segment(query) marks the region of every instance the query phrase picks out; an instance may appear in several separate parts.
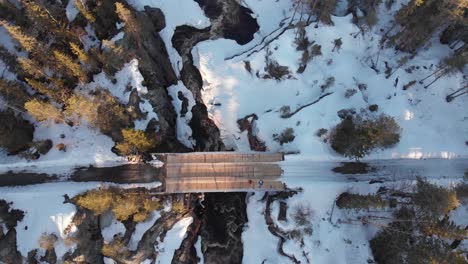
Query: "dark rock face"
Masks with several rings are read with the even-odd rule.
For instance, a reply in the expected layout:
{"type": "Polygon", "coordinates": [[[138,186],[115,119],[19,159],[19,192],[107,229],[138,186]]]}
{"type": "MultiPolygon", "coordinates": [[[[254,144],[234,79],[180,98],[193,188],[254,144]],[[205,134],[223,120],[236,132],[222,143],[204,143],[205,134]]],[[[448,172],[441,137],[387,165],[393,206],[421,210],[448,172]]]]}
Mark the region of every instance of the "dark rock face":
{"type": "Polygon", "coordinates": [[[196,151],[223,151],[225,147],[224,144],[220,138],[220,132],[215,124],[208,116],[207,107],[203,104],[197,102],[195,106],[192,109],[192,118],[189,125],[192,129],[192,136],[196,142],[196,151]]]}
{"type": "Polygon", "coordinates": [[[142,113],[141,109],[140,108],[141,99],[139,95],[137,90],[132,90],[129,97],[129,101],[126,107],[128,112],[134,114],[137,119],[141,119],[146,117],[146,113],[142,113]]]}
{"type": "Polygon", "coordinates": [[[10,204],[9,204],[4,200],[0,200],[0,222],[3,222],[5,225],[7,230],[3,230],[2,231],[0,227],[0,263],[22,263],[22,257],[17,248],[16,230],[17,222],[21,221],[24,216],[24,212],[20,210],[10,208],[10,204]]]}
{"type": "Polygon", "coordinates": [[[196,142],[195,151],[220,151],[226,149],[220,137],[220,132],[216,125],[208,116],[207,109],[201,97],[201,91],[203,88],[203,81],[200,73],[197,68],[193,65],[193,59],[191,53],[192,48],[199,42],[210,39],[226,38],[235,40],[238,44],[246,44],[252,40],[254,33],[258,31],[259,27],[256,20],[252,17],[249,9],[242,6],[236,0],[195,0],[204,11],[206,16],[210,18],[212,26],[202,29],[198,29],[191,26],[183,25],[177,27],[171,41],[174,47],[182,57],[183,67],[180,73],[182,82],[193,94],[196,104],[192,109],[192,119],[189,124],[192,130],[192,136],[196,142]]]}
{"type": "Polygon", "coordinates": [[[28,149],[32,142],[34,130],[34,126],[26,120],[24,120],[21,116],[17,116],[11,109],[6,111],[0,112],[0,147],[5,147],[9,154],[15,155],[24,150],[28,149]]]}
{"type": "Polygon", "coordinates": [[[172,104],[172,100],[167,91],[166,88],[172,85],[177,84],[178,80],[173,68],[167,52],[165,44],[158,32],[165,27],[165,18],[163,12],[157,8],[146,7],[143,12],[136,11],[129,7],[128,8],[134,12],[142,33],[138,35],[137,41],[126,33],[123,41],[126,49],[135,54],[139,61],[139,69],[145,80],[144,84],[148,89],[148,93],[145,97],[150,102],[159,118],[158,125],[162,134],[162,144],[158,147],[157,151],[164,152],[186,152],[187,148],[182,145],[176,138],[176,122],[177,114],[172,104]]]}
{"type": "MultiPolygon", "coordinates": [[[[88,10],[94,10],[95,14],[96,22],[92,24],[96,34],[99,39],[107,39],[111,38],[117,34],[118,32],[116,25],[116,22],[119,22],[118,17],[115,11],[115,1],[86,1],[86,3],[88,10]]],[[[86,24],[82,25],[86,27],[86,24]]],[[[68,1],[74,1],[70,0],[68,1]]]]}
{"type": "Polygon", "coordinates": [[[286,202],[284,201],[280,201],[280,209],[278,215],[278,220],[281,221],[287,221],[287,212],[288,206],[286,202]]]}
{"type": "Polygon", "coordinates": [[[205,202],[206,210],[203,216],[201,233],[203,254],[205,263],[241,263],[243,256],[243,246],[241,237],[244,225],[247,221],[246,205],[245,203],[246,193],[211,193],[205,195],[205,202]]]}
{"type": "Polygon", "coordinates": [[[192,47],[196,45],[199,42],[210,38],[210,27],[203,29],[197,29],[190,26],[183,25],[176,28],[172,41],[173,46],[176,49],[183,59],[183,67],[180,73],[182,82],[191,91],[196,102],[195,106],[192,109],[192,118],[189,124],[192,130],[192,136],[196,142],[195,151],[219,151],[224,150],[224,145],[220,137],[220,131],[214,123],[208,116],[208,113],[201,96],[201,91],[203,87],[203,81],[200,73],[197,68],[193,65],[193,59],[191,53],[192,47]]]}
{"type": "Polygon", "coordinates": [[[256,20],[251,15],[251,10],[240,5],[238,12],[234,12],[232,20],[228,20],[229,22],[225,25],[223,33],[224,33],[224,38],[235,40],[238,44],[243,45],[249,43],[253,39],[253,35],[259,30],[259,26],[256,20]],[[237,23],[232,23],[232,21],[237,21],[237,23]]]}
{"type": "Polygon", "coordinates": [[[21,254],[17,251],[17,247],[16,232],[15,228],[11,228],[4,236],[0,236],[0,263],[22,263],[22,258],[21,254]]]}
{"type": "Polygon", "coordinates": [[[165,16],[161,9],[157,8],[153,8],[145,5],[144,10],[146,13],[150,18],[151,19],[156,31],[159,32],[166,27],[165,18],[165,16]]]}
{"type": "Polygon", "coordinates": [[[171,264],[195,264],[199,263],[199,259],[198,259],[196,250],[194,246],[199,236],[201,228],[201,218],[197,215],[193,215],[193,220],[192,224],[188,227],[187,232],[183,241],[182,242],[180,247],[175,251],[171,264]]]}
{"type": "Polygon", "coordinates": [[[222,25],[223,38],[235,40],[238,44],[242,45],[246,44],[252,40],[254,34],[259,30],[259,26],[255,18],[251,16],[252,12],[251,10],[241,5],[236,1],[231,0],[227,1],[223,0],[195,0],[204,11],[205,15],[212,20],[220,20],[222,25]]]}
{"type": "Polygon", "coordinates": [[[77,212],[74,217],[73,222],[77,224],[78,229],[76,237],[77,245],[75,250],[72,254],[68,253],[63,257],[64,261],[66,260],[70,261],[74,263],[90,263],[103,264],[103,257],[101,251],[103,243],[103,238],[101,234],[101,230],[99,224],[99,217],[94,215],[91,211],[77,207],[77,212]]]}
{"type": "Polygon", "coordinates": [[[181,112],[180,110],[180,115],[181,117],[185,117],[185,116],[188,111],[188,107],[189,103],[188,100],[181,91],[179,91],[177,96],[178,98],[182,103],[181,112]]]}
{"type": "Polygon", "coordinates": [[[46,250],[45,255],[40,258],[41,262],[45,262],[51,264],[56,264],[57,262],[57,256],[54,248],[53,248],[49,250],[46,250]]]}

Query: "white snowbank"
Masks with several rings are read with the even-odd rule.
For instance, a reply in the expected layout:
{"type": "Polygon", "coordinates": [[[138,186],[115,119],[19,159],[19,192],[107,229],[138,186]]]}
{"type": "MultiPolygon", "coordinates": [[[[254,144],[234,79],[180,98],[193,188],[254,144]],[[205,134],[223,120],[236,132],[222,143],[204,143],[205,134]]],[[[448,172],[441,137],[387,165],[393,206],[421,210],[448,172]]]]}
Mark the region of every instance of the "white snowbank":
{"type": "Polygon", "coordinates": [[[188,148],[193,148],[195,143],[192,137],[192,131],[189,125],[192,117],[192,111],[191,113],[192,108],[195,104],[195,101],[191,92],[183,85],[181,80],[177,85],[173,85],[167,88],[170,96],[173,98],[172,103],[174,105],[177,115],[177,124],[176,122],[177,130],[177,139],[188,148]],[[188,100],[187,112],[185,116],[181,116],[182,105],[182,101],[177,96],[180,91],[184,97],[188,100]]]}
{"type": "Polygon", "coordinates": [[[131,239],[128,246],[130,250],[136,250],[139,241],[140,241],[144,234],[161,216],[159,211],[156,211],[151,214],[151,217],[144,222],[140,223],[137,224],[134,232],[131,237],[131,239]]]}
{"type": "Polygon", "coordinates": [[[193,217],[188,217],[182,219],[174,225],[172,229],[168,231],[162,245],[157,246],[161,250],[157,258],[158,263],[171,263],[174,253],[181,245],[182,241],[185,237],[188,226],[193,222],[193,217]]]}
{"type": "Polygon", "coordinates": [[[105,242],[111,242],[113,239],[115,235],[119,234],[123,235],[125,232],[125,226],[119,221],[114,218],[109,226],[101,230],[101,233],[105,242]]]}
{"type": "Polygon", "coordinates": [[[200,261],[197,263],[204,264],[204,256],[202,250],[201,240],[201,236],[199,236],[194,246],[195,246],[197,257],[200,258],[200,261]]]}
{"type": "Polygon", "coordinates": [[[247,198],[247,216],[249,221],[242,234],[242,238],[244,249],[243,263],[247,264],[250,263],[262,263],[265,259],[267,263],[286,263],[289,261],[278,254],[276,250],[278,243],[278,239],[270,233],[265,222],[264,213],[265,207],[265,203],[260,201],[263,195],[263,192],[258,192],[247,198]]]}

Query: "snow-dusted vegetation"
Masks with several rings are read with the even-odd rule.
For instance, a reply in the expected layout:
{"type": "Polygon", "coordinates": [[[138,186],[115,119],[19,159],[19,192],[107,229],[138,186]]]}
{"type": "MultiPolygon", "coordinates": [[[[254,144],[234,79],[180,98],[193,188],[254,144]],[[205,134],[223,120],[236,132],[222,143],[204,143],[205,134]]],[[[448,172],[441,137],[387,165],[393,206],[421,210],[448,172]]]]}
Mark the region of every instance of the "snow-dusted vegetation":
{"type": "Polygon", "coordinates": [[[468,207],[467,203],[468,159],[468,46],[467,2],[463,0],[66,0],[56,1],[0,0],[0,263],[404,263],[466,263],[468,259],[468,207]],[[258,162],[242,168],[241,162],[171,166],[157,153],[226,152],[281,152],[282,162],[258,162]],[[178,192],[196,180],[200,193],[166,193],[171,183],[178,192]]]}

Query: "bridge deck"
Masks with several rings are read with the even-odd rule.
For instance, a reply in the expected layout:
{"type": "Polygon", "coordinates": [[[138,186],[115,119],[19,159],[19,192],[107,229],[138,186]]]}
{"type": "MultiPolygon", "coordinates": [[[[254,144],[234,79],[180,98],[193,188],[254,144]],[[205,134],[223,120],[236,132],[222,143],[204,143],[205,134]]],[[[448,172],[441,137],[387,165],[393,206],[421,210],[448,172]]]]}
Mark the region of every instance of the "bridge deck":
{"type": "Polygon", "coordinates": [[[283,171],[277,163],[284,160],[283,153],[246,153],[224,152],[215,152],[213,153],[163,154],[156,155],[159,159],[163,160],[165,164],[163,168],[163,181],[164,191],[168,193],[201,192],[216,192],[262,190],[281,190],[284,188],[283,183],[278,179],[282,176],[283,171]]]}

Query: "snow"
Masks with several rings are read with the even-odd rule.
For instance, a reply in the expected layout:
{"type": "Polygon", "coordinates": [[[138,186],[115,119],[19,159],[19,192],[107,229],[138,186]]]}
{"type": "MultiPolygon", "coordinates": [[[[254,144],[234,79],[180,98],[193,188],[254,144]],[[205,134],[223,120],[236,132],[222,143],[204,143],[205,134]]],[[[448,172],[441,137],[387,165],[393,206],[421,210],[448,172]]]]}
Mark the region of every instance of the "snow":
{"type": "Polygon", "coordinates": [[[204,264],[204,256],[202,250],[201,240],[201,236],[199,236],[194,246],[195,246],[197,257],[200,258],[200,261],[197,263],[204,264]]]}
{"type": "Polygon", "coordinates": [[[245,2],[254,12],[260,25],[260,31],[252,42],[243,47],[233,41],[223,39],[200,42],[192,52],[204,82],[202,95],[211,117],[220,128],[222,137],[226,145],[240,151],[250,151],[245,134],[239,131],[237,120],[255,112],[259,117],[257,124],[259,138],[264,140],[269,151],[300,151],[302,157],[317,160],[339,160],[344,158],[337,154],[314,133],[320,128],[330,128],[340,122],[337,111],[346,108],[365,109],[372,104],[378,104],[380,113],[385,113],[395,118],[402,129],[400,143],[391,149],[374,151],[367,159],[408,158],[447,158],[468,157],[468,150],[464,144],[468,130],[466,106],[467,97],[460,97],[450,103],[445,102],[445,96],[460,86],[463,79],[462,74],[446,76],[427,89],[418,84],[405,91],[401,90],[403,85],[413,80],[418,81],[432,72],[440,60],[452,52],[448,47],[440,44],[436,39],[405,66],[400,68],[387,80],[384,74],[384,61],[388,61],[395,70],[397,59],[409,54],[395,52],[391,47],[382,50],[378,66],[382,74],[376,74],[370,67],[370,58],[375,58],[378,51],[380,36],[377,27],[363,35],[351,22],[351,15],[343,17],[332,17],[335,26],[320,25],[316,30],[313,24],[307,28],[308,39],[321,46],[322,55],[312,59],[303,74],[295,73],[302,55],[294,46],[295,30],[288,30],[270,45],[272,56],[278,63],[289,67],[293,78],[280,81],[258,78],[255,73],[264,73],[265,49],[249,57],[245,55],[228,59],[260,42],[263,37],[274,29],[283,18],[290,15],[285,0],[266,5],[264,1],[253,0],[245,2]],[[290,106],[292,110],[317,99],[322,93],[320,87],[328,77],[335,77],[335,84],[326,91],[334,93],[287,119],[280,118],[279,109],[283,106],[290,106]],[[295,141],[281,146],[271,135],[280,133],[289,126],[295,130],[295,141]],[[344,98],[345,89],[357,88],[357,81],[368,85],[366,92],[359,92],[349,99],[344,98]],[[340,51],[333,51],[333,40],[341,37],[343,44],[340,51]],[[412,65],[421,67],[410,74],[404,69],[412,65]],[[252,74],[245,70],[243,61],[250,61],[252,74]],[[398,76],[399,80],[396,89],[393,84],[398,76]]]}
{"type": "Polygon", "coordinates": [[[463,204],[458,207],[454,210],[450,212],[450,220],[451,220],[457,225],[463,228],[467,226],[468,226],[468,206],[465,201],[465,204],[463,204]]]}
{"type": "Polygon", "coordinates": [[[104,72],[94,76],[93,82],[90,83],[87,88],[92,90],[93,89],[104,88],[108,90],[123,103],[127,104],[129,100],[131,90],[129,91],[127,85],[131,86],[131,89],[136,89],[139,95],[143,95],[149,93],[146,87],[142,85],[144,79],[140,72],[138,68],[138,59],[134,59],[125,64],[122,69],[115,74],[116,83],[114,85],[112,82],[106,75],[104,72]]]}
{"type": "Polygon", "coordinates": [[[193,222],[193,217],[187,217],[182,219],[175,224],[172,229],[168,231],[162,245],[159,245],[160,253],[157,258],[158,263],[170,263],[174,255],[175,250],[179,248],[182,242],[185,237],[188,226],[193,222]]]}
{"type": "MultiPolygon", "coordinates": [[[[345,220],[350,213],[345,210],[343,212],[335,207],[330,223],[329,219],[332,206],[337,196],[344,191],[363,194],[375,192],[380,187],[378,184],[370,185],[367,183],[344,183],[323,182],[321,183],[311,183],[299,184],[304,188],[304,192],[288,200],[289,209],[287,218],[291,221],[295,206],[300,205],[310,206],[313,212],[311,218],[313,226],[313,232],[312,236],[304,236],[305,249],[309,254],[309,258],[315,263],[366,263],[368,259],[372,257],[368,242],[376,233],[378,228],[371,225],[365,226],[358,224],[337,224],[339,219],[345,220]],[[352,241],[350,245],[348,241],[352,241]]],[[[295,245],[288,245],[287,249],[297,257],[302,259],[302,253],[296,243],[295,245]]]]}
{"type": "Polygon", "coordinates": [[[100,42],[98,38],[97,38],[94,30],[90,24],[88,23],[86,27],[85,26],[86,35],[80,37],[81,42],[84,44],[84,48],[87,52],[91,47],[95,47],[98,46],[100,42]]]}
{"type": "Polygon", "coordinates": [[[15,42],[3,26],[0,26],[0,46],[4,47],[9,53],[20,56],[22,57],[26,55],[27,53],[23,51],[18,51],[15,47],[19,46],[20,45],[16,45],[15,42]]]}
{"type": "Polygon", "coordinates": [[[69,22],[71,22],[75,19],[79,12],[75,5],[75,0],[69,0],[66,9],[66,15],[69,22]]]}
{"type": "Polygon", "coordinates": [[[160,212],[156,211],[151,214],[151,217],[144,222],[140,223],[137,224],[134,232],[131,237],[131,239],[128,246],[130,250],[136,250],[138,245],[138,243],[141,239],[146,231],[150,229],[150,227],[161,217],[160,212]]]}
{"type": "Polygon", "coordinates": [[[153,119],[160,120],[154,111],[152,106],[148,100],[144,99],[144,95],[148,94],[148,89],[141,83],[145,80],[138,68],[138,59],[134,59],[125,64],[122,69],[115,74],[116,83],[115,84],[108,78],[104,72],[94,76],[94,81],[87,85],[86,89],[91,90],[102,88],[108,89],[111,94],[119,99],[122,104],[127,104],[129,101],[131,91],[135,89],[140,97],[141,98],[140,107],[143,113],[148,113],[145,119],[135,121],[135,129],[145,130],[150,120],[153,119]],[[130,91],[128,88],[130,86],[130,91]]]}
{"type": "MultiPolygon", "coordinates": [[[[96,182],[77,183],[73,182],[61,182],[59,183],[50,183],[20,187],[0,187],[0,199],[13,202],[11,208],[23,210],[25,213],[24,219],[18,223],[17,229],[17,243],[19,252],[24,256],[31,250],[39,247],[38,240],[43,233],[53,233],[57,235],[59,239],[56,245],[56,252],[59,257],[63,256],[72,246],[66,246],[64,242],[66,235],[64,232],[66,228],[70,226],[71,222],[76,211],[75,206],[69,203],[63,203],[65,194],[71,197],[88,190],[100,187],[115,186],[121,188],[136,188],[140,187],[149,188],[153,188],[159,186],[159,182],[144,184],[104,184],[96,182]]],[[[102,231],[105,239],[110,239],[113,234],[124,231],[122,223],[115,223],[102,231]]]]}
{"type": "Polygon", "coordinates": [[[116,263],[113,259],[105,257],[103,257],[104,264],[115,264],[116,263]]]}
{"type": "MultiPolygon", "coordinates": [[[[6,154],[0,152],[0,172],[5,172],[10,170],[17,171],[30,171],[53,174],[68,174],[72,168],[82,166],[91,165],[101,167],[123,164],[127,163],[126,159],[115,154],[111,150],[115,144],[111,138],[103,134],[96,129],[90,128],[86,124],[78,125],[72,127],[62,123],[42,122],[37,122],[31,118],[28,119],[35,124],[34,141],[51,139],[54,146],[60,143],[66,144],[66,152],[60,151],[54,147],[45,155],[34,161],[28,161],[22,158],[15,156],[6,156],[6,154]]],[[[108,89],[111,94],[120,100],[122,104],[127,104],[129,100],[131,90],[127,90],[128,86],[137,91],[141,98],[140,107],[143,113],[147,113],[146,117],[140,120],[135,120],[135,129],[145,130],[150,120],[153,119],[159,120],[157,115],[154,111],[152,105],[144,97],[148,92],[147,88],[142,84],[144,79],[138,68],[138,60],[134,59],[125,64],[121,70],[117,72],[115,76],[116,81],[115,85],[103,72],[94,76],[93,82],[80,87],[83,93],[87,93],[96,89],[108,89]]],[[[9,78],[17,78],[8,71],[5,71],[5,76],[9,78]]],[[[2,61],[0,61],[0,70],[2,66],[2,61]]]]}
{"type": "MultiPolygon", "coordinates": [[[[466,162],[454,160],[428,160],[406,161],[395,167],[391,162],[382,162],[382,169],[378,170],[376,175],[370,173],[370,179],[377,179],[386,175],[391,179],[383,184],[369,184],[365,175],[355,175],[355,179],[342,175],[336,174],[330,171],[330,164],[325,163],[322,167],[316,162],[310,167],[303,166],[308,162],[287,161],[281,166],[285,172],[281,180],[291,188],[304,188],[302,192],[288,199],[287,221],[278,221],[279,205],[278,201],[271,203],[271,213],[274,223],[284,230],[289,231],[296,229],[297,225],[293,221],[294,209],[300,205],[310,207],[312,212],[310,218],[312,224],[313,234],[309,235],[303,234],[304,247],[300,247],[300,241],[288,240],[283,246],[285,253],[294,255],[302,263],[308,263],[303,254],[304,250],[311,263],[367,263],[367,259],[373,259],[368,240],[371,240],[382,226],[375,224],[364,225],[357,220],[359,215],[369,214],[365,211],[353,210],[341,210],[335,206],[331,215],[332,207],[339,194],[346,192],[365,194],[374,193],[382,186],[398,188],[402,186],[410,187],[415,184],[414,175],[424,175],[432,183],[447,187],[452,187],[461,181],[466,167],[466,162]],[[405,162],[414,164],[406,167],[405,162]]],[[[243,263],[288,263],[291,261],[277,254],[278,238],[274,237],[268,230],[264,219],[265,202],[261,200],[264,192],[257,192],[247,198],[247,217],[249,221],[241,237],[244,244],[244,256],[243,263]]],[[[451,212],[450,219],[463,227],[467,225],[468,213],[466,204],[451,212]]],[[[390,216],[391,212],[387,210],[373,210],[372,215],[390,216]]]]}
{"type": "MultiPolygon", "coordinates": [[[[182,60],[180,56],[173,46],[171,40],[174,34],[176,27],[182,25],[190,25],[199,28],[205,28],[211,25],[208,18],[204,15],[203,11],[195,1],[189,0],[173,0],[169,1],[159,0],[128,0],[126,1],[137,10],[142,11],[147,6],[161,9],[165,15],[166,27],[158,33],[164,41],[173,69],[179,77],[182,64],[182,60]],[[180,15],[182,14],[190,14],[188,15],[180,15]]],[[[191,109],[194,104],[193,96],[180,80],[179,83],[168,88],[168,91],[173,99],[173,104],[177,111],[177,139],[188,148],[193,148],[194,143],[191,137],[192,133],[191,129],[188,125],[191,118],[191,109]],[[189,105],[188,112],[185,117],[180,117],[180,108],[182,103],[177,96],[177,91],[181,91],[189,101],[189,105]]]]}
{"type": "Polygon", "coordinates": [[[1,222],[0,227],[2,231],[2,233],[0,233],[0,236],[5,235],[7,234],[8,230],[7,226],[3,223],[2,224],[1,222]]]}
{"type": "Polygon", "coordinates": [[[62,123],[56,124],[50,124],[40,123],[35,126],[34,140],[40,140],[51,139],[54,146],[60,143],[66,144],[66,152],[60,151],[54,147],[45,155],[42,155],[38,160],[30,161],[14,156],[2,156],[0,160],[0,172],[5,172],[10,170],[17,171],[33,171],[37,173],[62,174],[68,174],[72,168],[92,164],[102,167],[126,163],[125,159],[116,155],[110,149],[115,145],[110,137],[104,135],[98,131],[84,125],[72,127],[62,123]],[[65,137],[61,138],[62,133],[65,137]]]}
{"type": "Polygon", "coordinates": [[[285,263],[289,260],[277,254],[277,250],[278,238],[274,237],[269,231],[265,222],[264,216],[265,204],[266,203],[258,201],[263,197],[263,192],[256,192],[255,194],[247,198],[247,217],[249,221],[242,234],[242,239],[244,247],[244,252],[243,263],[262,263],[264,259],[267,261],[263,263],[285,263]]]}
{"type": "Polygon", "coordinates": [[[9,70],[9,67],[4,61],[0,59],[0,76],[2,79],[9,80],[9,81],[16,80],[16,75],[9,70]]]}
{"type": "Polygon", "coordinates": [[[177,117],[177,121],[176,125],[177,129],[177,137],[179,141],[187,147],[192,148],[196,142],[191,138],[192,134],[192,131],[189,125],[192,117],[192,111],[191,113],[192,108],[195,104],[195,101],[191,92],[183,85],[182,81],[179,81],[177,85],[173,85],[167,88],[170,96],[173,98],[172,102],[178,115],[177,117]],[[181,115],[182,105],[182,101],[177,97],[180,91],[184,97],[187,98],[188,102],[187,112],[183,118],[181,115]]]}
{"type": "Polygon", "coordinates": [[[12,208],[25,211],[25,218],[17,225],[17,243],[19,252],[26,257],[29,251],[39,247],[38,240],[43,233],[53,233],[57,235],[59,239],[56,249],[57,256],[62,256],[68,250],[62,242],[65,237],[64,230],[69,226],[76,211],[73,205],[63,203],[63,195],[66,194],[73,196],[89,188],[92,184],[88,184],[66,183],[68,184],[45,184],[32,187],[1,188],[1,199],[13,202],[12,208]]]}
{"type": "Polygon", "coordinates": [[[101,230],[101,233],[105,242],[111,242],[113,239],[115,235],[119,234],[123,235],[124,234],[126,229],[124,225],[119,221],[115,219],[112,219],[112,223],[107,227],[101,230]]]}

